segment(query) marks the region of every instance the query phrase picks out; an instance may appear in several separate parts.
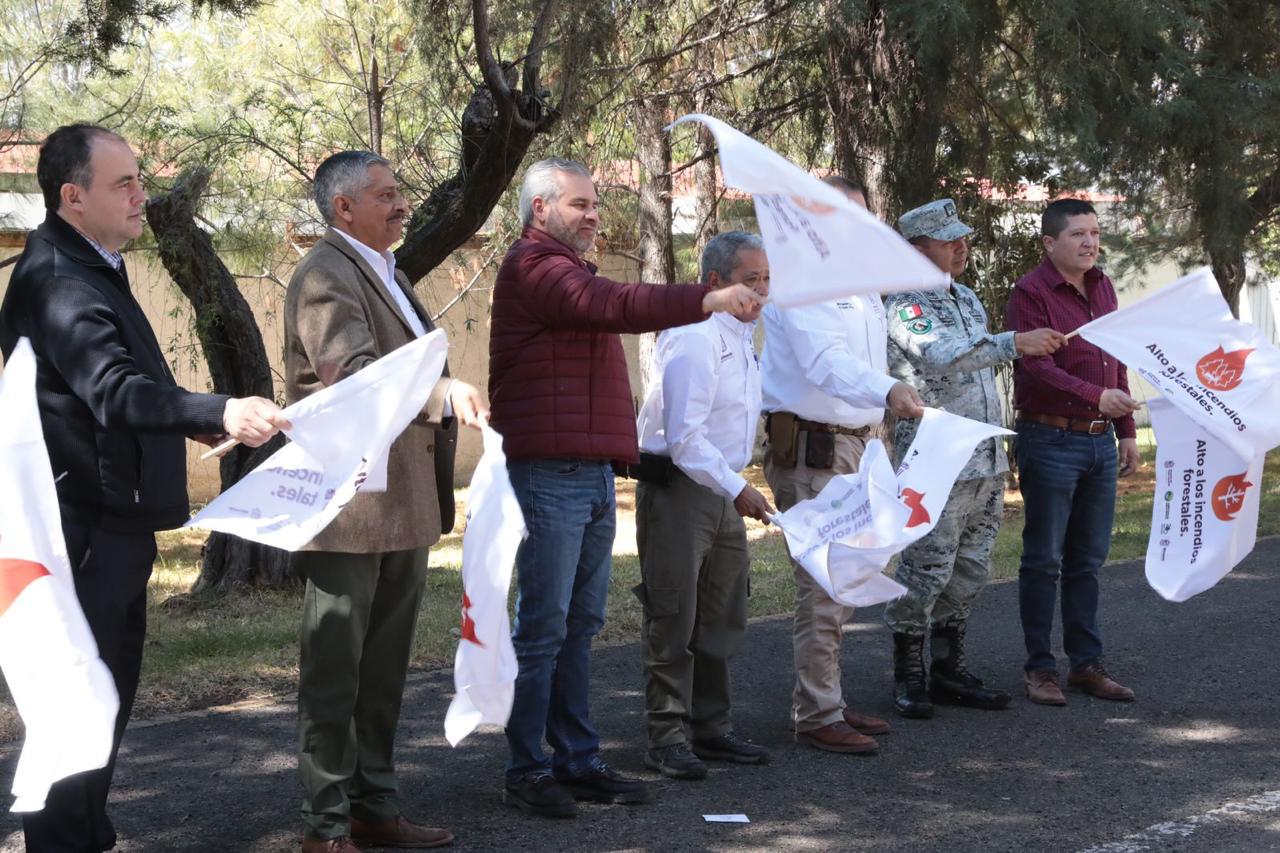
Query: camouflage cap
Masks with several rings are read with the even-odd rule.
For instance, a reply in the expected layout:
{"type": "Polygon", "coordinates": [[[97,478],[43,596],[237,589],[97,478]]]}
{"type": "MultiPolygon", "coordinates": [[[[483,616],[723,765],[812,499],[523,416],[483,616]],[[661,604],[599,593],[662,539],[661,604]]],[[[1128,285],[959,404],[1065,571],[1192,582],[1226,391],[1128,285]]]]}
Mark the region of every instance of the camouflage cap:
{"type": "Polygon", "coordinates": [[[911,210],[901,216],[898,221],[898,228],[903,237],[909,240],[918,237],[923,236],[942,241],[950,241],[972,234],[974,230],[959,220],[954,200],[948,199],[939,199],[911,210]]]}

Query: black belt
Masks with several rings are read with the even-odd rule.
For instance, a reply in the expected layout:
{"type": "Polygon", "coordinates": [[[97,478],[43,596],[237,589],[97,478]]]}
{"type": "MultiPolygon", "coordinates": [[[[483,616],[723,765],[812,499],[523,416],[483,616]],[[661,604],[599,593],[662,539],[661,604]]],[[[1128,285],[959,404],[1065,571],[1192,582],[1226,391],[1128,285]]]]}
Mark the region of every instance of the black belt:
{"type": "Polygon", "coordinates": [[[669,485],[677,469],[670,457],[641,451],[639,463],[623,463],[615,466],[615,471],[622,476],[639,481],[659,485],[669,485]]]}

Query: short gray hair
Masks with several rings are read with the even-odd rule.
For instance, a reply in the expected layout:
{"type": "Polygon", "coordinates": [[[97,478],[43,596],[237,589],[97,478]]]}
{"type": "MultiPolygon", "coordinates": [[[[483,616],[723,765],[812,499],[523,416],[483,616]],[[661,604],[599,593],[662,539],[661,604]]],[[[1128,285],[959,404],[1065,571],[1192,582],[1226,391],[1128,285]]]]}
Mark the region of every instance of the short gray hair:
{"type": "Polygon", "coordinates": [[[592,180],[593,176],[586,166],[579,162],[560,158],[547,158],[533,164],[526,170],[519,194],[518,208],[522,226],[531,225],[533,214],[532,207],[534,198],[540,198],[549,203],[558,199],[561,193],[559,174],[576,174],[592,180]]]}
{"type": "Polygon", "coordinates": [[[718,273],[722,279],[728,279],[739,265],[738,254],[743,250],[764,250],[764,245],[760,236],[742,231],[730,231],[719,234],[710,240],[703,251],[701,262],[701,282],[708,283],[712,272],[718,273]]]}
{"type": "Polygon", "coordinates": [[[375,166],[392,167],[388,160],[372,152],[359,150],[349,150],[336,153],[327,158],[317,169],[313,181],[313,196],[320,214],[326,223],[332,224],[335,217],[333,200],[336,195],[352,196],[365,188],[369,182],[368,170],[375,166]]]}

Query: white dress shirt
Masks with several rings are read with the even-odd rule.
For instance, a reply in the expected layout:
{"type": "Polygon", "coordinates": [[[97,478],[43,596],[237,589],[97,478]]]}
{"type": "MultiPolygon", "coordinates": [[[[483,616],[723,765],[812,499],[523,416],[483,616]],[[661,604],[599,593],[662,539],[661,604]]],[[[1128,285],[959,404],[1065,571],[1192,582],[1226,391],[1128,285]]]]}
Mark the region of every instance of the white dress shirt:
{"type": "Polygon", "coordinates": [[[658,340],[655,355],[655,381],[638,416],[638,429],[641,451],[668,456],[692,480],[732,500],[748,485],[739,472],[749,464],[754,448],[761,401],[760,366],[754,350],[754,323],[744,323],[726,313],[718,313],[703,322],[663,331],[658,340]]]}
{"type": "Polygon", "coordinates": [[[884,308],[877,297],[858,295],[835,301],[781,310],[771,304],[764,308],[765,344],[763,356],[763,405],[765,412],[787,411],[801,418],[855,429],[881,423],[886,397],[895,382],[887,373],[887,329],[884,308]]]}
{"type": "Polygon", "coordinates": [[[401,286],[395,279],[395,257],[390,251],[378,252],[342,230],[335,228],[360,254],[378,276],[382,284],[397,306],[400,312],[416,337],[423,337],[426,333],[425,327],[401,286]]]}
{"type": "MultiPolygon", "coordinates": [[[[415,337],[420,338],[426,335],[426,328],[403,289],[395,279],[395,257],[390,251],[378,252],[342,230],[336,228],[332,229],[344,237],[366,261],[379,278],[381,283],[393,300],[415,337]]],[[[454,413],[451,401],[451,394],[455,380],[451,379],[446,394],[443,413],[446,418],[453,417],[454,413]]]]}

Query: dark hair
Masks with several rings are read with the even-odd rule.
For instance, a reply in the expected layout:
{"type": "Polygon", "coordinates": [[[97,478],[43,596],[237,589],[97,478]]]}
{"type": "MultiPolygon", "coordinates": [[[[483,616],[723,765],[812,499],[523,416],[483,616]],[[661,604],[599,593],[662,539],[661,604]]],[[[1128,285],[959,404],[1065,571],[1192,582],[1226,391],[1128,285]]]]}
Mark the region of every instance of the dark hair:
{"type": "Polygon", "coordinates": [[[90,164],[92,142],[100,136],[107,136],[124,141],[119,135],[103,127],[86,123],[78,123],[60,127],[50,134],[41,146],[37,166],[37,180],[42,192],[47,212],[54,213],[60,208],[62,187],[66,182],[87,188],[93,179],[90,164]]]}
{"type": "Polygon", "coordinates": [[[348,150],[336,153],[324,160],[317,169],[313,181],[313,198],[325,223],[333,224],[335,216],[333,198],[339,195],[352,197],[370,184],[368,169],[380,165],[390,168],[390,161],[372,152],[357,150],[348,150]]]}
{"type": "Polygon", "coordinates": [[[846,193],[846,194],[856,192],[862,194],[865,198],[867,194],[865,187],[859,183],[842,175],[833,174],[822,178],[823,182],[846,193]]]}
{"type": "Polygon", "coordinates": [[[1042,235],[1057,238],[1065,228],[1070,217],[1079,215],[1096,214],[1096,210],[1089,202],[1075,198],[1061,198],[1052,202],[1047,206],[1042,214],[1042,235]]]}
{"type": "Polygon", "coordinates": [[[926,235],[918,235],[907,239],[907,242],[914,246],[924,246],[934,239],[926,235]]]}

